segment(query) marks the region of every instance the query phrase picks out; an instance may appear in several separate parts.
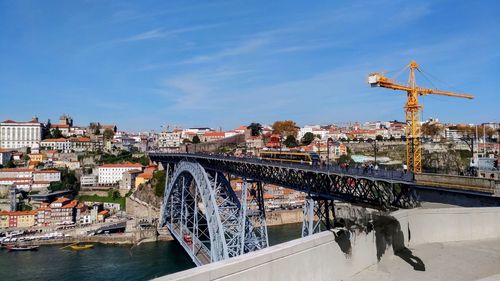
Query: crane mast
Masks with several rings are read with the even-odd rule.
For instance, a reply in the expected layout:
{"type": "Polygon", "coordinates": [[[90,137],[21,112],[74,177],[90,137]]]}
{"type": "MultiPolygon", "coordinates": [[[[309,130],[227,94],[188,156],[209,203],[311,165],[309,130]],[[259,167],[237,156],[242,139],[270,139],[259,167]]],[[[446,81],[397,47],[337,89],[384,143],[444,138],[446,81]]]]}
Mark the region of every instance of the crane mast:
{"type": "Polygon", "coordinates": [[[416,83],[415,70],[420,71],[419,66],[416,61],[412,61],[406,66],[409,70],[409,76],[407,85],[403,85],[388,78],[383,74],[379,73],[373,73],[369,75],[368,80],[369,84],[373,87],[382,87],[395,90],[407,91],[407,101],[404,107],[405,109],[406,127],[405,131],[406,137],[406,164],[409,170],[415,173],[422,173],[421,136],[421,124],[420,113],[423,107],[418,101],[418,97],[431,94],[438,95],[471,99],[475,96],[464,94],[458,94],[453,92],[427,88],[418,87],[416,83]]]}

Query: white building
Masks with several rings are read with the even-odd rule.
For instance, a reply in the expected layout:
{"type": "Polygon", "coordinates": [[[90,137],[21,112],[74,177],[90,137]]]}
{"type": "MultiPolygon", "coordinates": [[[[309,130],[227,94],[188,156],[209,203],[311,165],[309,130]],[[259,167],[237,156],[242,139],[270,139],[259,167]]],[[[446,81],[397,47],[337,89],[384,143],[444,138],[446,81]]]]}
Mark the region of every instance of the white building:
{"type": "Polygon", "coordinates": [[[124,163],[120,164],[106,164],[99,166],[98,171],[98,184],[115,184],[119,182],[122,178],[124,172],[131,170],[137,169],[142,170],[142,165],[135,163],[124,163]]]}
{"type": "Polygon", "coordinates": [[[61,171],[57,170],[41,170],[39,171],[34,171],[33,174],[33,181],[48,182],[52,182],[61,181],[61,171]]]}
{"type": "Polygon", "coordinates": [[[158,139],[158,145],[160,149],[165,150],[178,149],[182,143],[183,140],[182,135],[182,130],[176,129],[170,132],[166,131],[161,132],[158,139]]]}
{"type": "Polygon", "coordinates": [[[42,124],[38,122],[38,118],[34,117],[31,121],[25,122],[18,122],[11,120],[7,120],[0,123],[0,148],[15,148],[32,147],[36,145],[41,141],[42,135],[42,124]]]}
{"type": "Polygon", "coordinates": [[[97,184],[97,176],[96,176],[92,174],[90,175],[82,175],[80,178],[80,182],[81,186],[96,186],[97,184]]]}

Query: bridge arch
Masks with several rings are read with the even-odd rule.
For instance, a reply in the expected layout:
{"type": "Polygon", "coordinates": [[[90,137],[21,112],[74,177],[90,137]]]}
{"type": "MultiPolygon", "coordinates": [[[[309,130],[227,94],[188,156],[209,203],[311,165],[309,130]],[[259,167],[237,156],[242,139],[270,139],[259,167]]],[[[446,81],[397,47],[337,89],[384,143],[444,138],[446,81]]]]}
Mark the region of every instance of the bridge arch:
{"type": "Polygon", "coordinates": [[[251,223],[246,219],[246,215],[237,197],[225,176],[219,172],[207,171],[198,163],[194,161],[181,161],[175,165],[173,174],[169,177],[167,172],[167,180],[161,212],[160,226],[165,226],[191,257],[195,264],[200,265],[222,260],[247,252],[249,243],[254,240],[251,223]]]}

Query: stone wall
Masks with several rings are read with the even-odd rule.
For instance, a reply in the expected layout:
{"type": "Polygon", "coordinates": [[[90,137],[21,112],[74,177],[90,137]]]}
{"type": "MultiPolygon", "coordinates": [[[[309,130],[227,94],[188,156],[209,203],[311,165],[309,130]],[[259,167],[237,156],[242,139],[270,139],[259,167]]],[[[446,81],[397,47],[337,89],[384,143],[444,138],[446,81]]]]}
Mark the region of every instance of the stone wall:
{"type": "Polygon", "coordinates": [[[136,198],[132,195],[126,198],[126,213],[129,215],[139,218],[159,218],[160,214],[160,212],[159,208],[154,207],[136,198]]]}

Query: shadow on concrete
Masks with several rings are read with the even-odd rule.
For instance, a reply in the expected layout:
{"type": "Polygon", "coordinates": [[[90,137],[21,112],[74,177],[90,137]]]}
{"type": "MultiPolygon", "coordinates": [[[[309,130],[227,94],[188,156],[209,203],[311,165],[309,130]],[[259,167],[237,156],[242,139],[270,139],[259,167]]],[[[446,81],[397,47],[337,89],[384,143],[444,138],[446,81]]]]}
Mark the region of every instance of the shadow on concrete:
{"type": "Polygon", "coordinates": [[[404,236],[399,221],[393,217],[389,216],[375,216],[373,219],[373,228],[375,231],[377,254],[377,258],[379,261],[387,249],[391,246],[395,255],[399,257],[412,266],[417,271],[425,271],[425,264],[420,258],[414,255],[411,250],[404,246],[404,236]]]}

